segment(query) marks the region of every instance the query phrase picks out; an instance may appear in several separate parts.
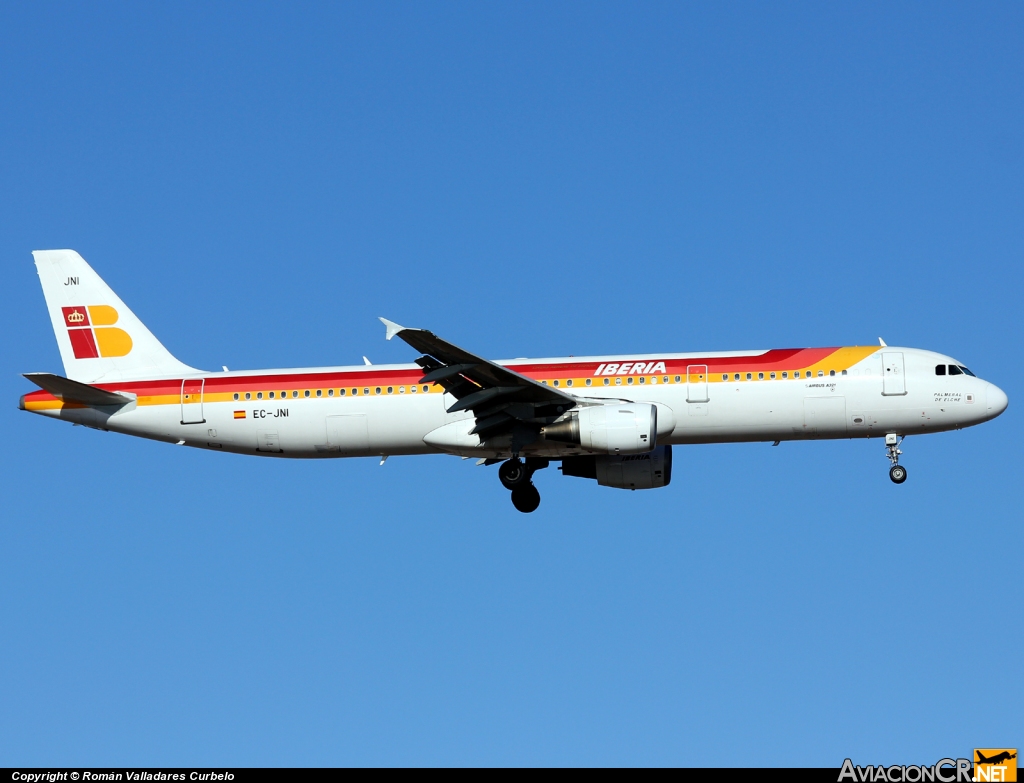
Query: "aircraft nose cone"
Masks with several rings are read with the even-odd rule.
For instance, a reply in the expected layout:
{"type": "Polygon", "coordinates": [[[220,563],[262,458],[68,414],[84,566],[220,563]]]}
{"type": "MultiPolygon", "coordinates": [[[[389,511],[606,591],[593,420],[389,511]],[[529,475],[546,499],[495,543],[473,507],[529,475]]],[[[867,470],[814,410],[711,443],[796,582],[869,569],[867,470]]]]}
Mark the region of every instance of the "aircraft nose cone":
{"type": "Polygon", "coordinates": [[[993,417],[1000,415],[1008,406],[1008,397],[1000,388],[990,383],[987,390],[987,405],[989,415],[993,417]]]}

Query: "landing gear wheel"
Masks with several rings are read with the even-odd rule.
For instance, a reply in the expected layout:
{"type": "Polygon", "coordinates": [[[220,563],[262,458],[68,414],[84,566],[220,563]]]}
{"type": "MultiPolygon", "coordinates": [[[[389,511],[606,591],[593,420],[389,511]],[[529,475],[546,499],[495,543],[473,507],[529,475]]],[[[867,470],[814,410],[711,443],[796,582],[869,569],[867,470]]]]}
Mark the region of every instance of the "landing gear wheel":
{"type": "Polygon", "coordinates": [[[520,459],[515,458],[502,463],[498,472],[500,481],[505,488],[510,490],[514,490],[530,480],[531,473],[520,459]]]}
{"type": "Polygon", "coordinates": [[[885,439],[887,456],[891,463],[889,474],[891,481],[896,484],[901,484],[907,479],[907,473],[906,469],[898,464],[899,458],[902,453],[899,446],[903,439],[896,433],[887,433],[885,439]]]}
{"type": "Polygon", "coordinates": [[[539,506],[541,500],[539,490],[531,483],[513,489],[511,493],[511,499],[514,506],[517,510],[523,513],[530,513],[536,510],[539,506]]]}

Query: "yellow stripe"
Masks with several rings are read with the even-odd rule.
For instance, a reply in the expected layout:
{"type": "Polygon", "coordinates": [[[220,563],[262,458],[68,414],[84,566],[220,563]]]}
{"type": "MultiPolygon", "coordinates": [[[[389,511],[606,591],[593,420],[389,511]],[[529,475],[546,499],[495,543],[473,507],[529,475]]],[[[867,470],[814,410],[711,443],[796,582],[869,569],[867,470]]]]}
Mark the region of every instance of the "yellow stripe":
{"type": "Polygon", "coordinates": [[[879,350],[879,346],[856,346],[840,348],[836,351],[819,362],[807,368],[816,374],[818,370],[828,371],[833,370],[838,372],[846,370],[879,350]]]}

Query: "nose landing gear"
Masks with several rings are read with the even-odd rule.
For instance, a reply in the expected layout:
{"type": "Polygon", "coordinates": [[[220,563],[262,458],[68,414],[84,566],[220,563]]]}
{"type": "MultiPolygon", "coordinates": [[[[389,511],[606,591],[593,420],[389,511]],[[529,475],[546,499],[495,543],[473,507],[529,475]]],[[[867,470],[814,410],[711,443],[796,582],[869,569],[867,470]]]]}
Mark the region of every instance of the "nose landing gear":
{"type": "Polygon", "coordinates": [[[516,456],[499,465],[499,479],[505,488],[511,490],[511,499],[515,508],[522,513],[531,513],[539,507],[540,501],[540,494],[531,479],[534,472],[548,466],[548,460],[528,458],[525,463],[516,456]]]}
{"type": "Polygon", "coordinates": [[[889,474],[891,481],[896,484],[901,484],[907,479],[907,471],[904,467],[899,465],[899,457],[902,453],[899,446],[903,439],[896,434],[886,434],[886,447],[887,455],[891,463],[889,474]]]}

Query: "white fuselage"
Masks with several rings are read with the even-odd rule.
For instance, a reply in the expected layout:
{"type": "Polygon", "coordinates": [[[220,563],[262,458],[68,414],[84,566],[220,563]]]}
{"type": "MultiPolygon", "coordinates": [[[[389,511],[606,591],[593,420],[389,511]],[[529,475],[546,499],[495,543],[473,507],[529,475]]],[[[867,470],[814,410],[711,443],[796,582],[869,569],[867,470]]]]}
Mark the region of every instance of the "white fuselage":
{"type": "MultiPolygon", "coordinates": [[[[967,374],[936,375],[937,365],[958,365],[952,358],[916,348],[856,349],[867,355],[828,370],[826,358],[814,372],[764,371],[740,366],[768,352],[702,353],[620,357],[582,357],[498,362],[588,402],[644,402],[658,405],[658,445],[728,442],[879,437],[892,433],[910,435],[958,429],[992,419],[1006,408],[1007,396],[993,384],[967,374]],[[608,374],[607,367],[629,367],[631,363],[649,372],[608,374]],[[886,366],[900,356],[902,366],[886,366]]],[[[215,373],[96,384],[134,398],[131,404],[114,409],[59,404],[41,392],[22,398],[23,409],[88,426],[195,447],[266,456],[302,458],[445,453],[496,458],[509,456],[508,441],[484,441],[468,434],[474,420],[471,412],[446,413],[455,400],[435,386],[419,386],[420,368],[412,364],[215,373]]],[[[586,453],[581,447],[542,439],[522,449],[522,454],[555,458],[586,453]]]]}

